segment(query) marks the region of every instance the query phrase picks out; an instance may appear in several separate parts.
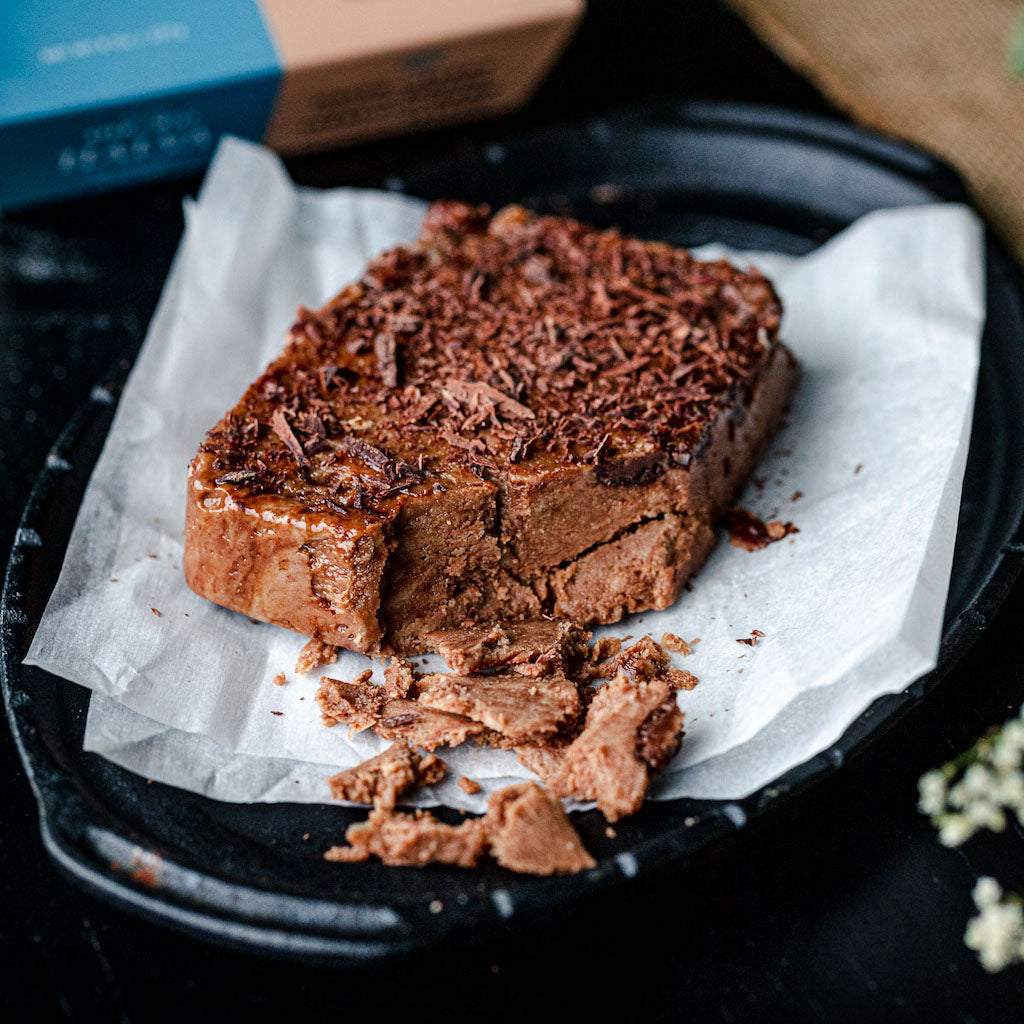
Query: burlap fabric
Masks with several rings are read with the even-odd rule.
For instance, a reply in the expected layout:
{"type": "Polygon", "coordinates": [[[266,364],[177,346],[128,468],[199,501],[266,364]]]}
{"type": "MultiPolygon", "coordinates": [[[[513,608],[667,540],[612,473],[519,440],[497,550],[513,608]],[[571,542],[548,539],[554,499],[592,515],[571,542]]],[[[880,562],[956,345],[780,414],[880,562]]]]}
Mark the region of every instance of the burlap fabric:
{"type": "Polygon", "coordinates": [[[1022,8],[1020,0],[726,0],[777,53],[808,77],[837,104],[863,124],[917,144],[945,159],[965,177],[977,203],[1024,261],[1024,78],[1012,76],[1008,69],[1009,43],[1022,8]]]}

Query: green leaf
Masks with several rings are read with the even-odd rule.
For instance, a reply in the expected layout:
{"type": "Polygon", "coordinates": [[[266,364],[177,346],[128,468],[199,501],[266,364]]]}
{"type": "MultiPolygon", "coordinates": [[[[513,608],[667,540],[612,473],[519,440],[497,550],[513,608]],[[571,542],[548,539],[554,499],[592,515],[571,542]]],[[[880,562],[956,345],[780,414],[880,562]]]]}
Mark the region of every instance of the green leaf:
{"type": "Polygon", "coordinates": [[[1007,67],[1010,74],[1015,77],[1024,77],[1024,11],[1023,9],[1012,31],[1007,56],[1007,67]]]}

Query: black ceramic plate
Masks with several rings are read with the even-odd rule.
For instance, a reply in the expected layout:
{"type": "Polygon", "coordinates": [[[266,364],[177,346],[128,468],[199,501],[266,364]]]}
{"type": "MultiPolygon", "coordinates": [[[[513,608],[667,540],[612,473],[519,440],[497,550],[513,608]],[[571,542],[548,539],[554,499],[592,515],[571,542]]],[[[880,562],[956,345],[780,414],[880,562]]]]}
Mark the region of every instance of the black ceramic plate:
{"type": "MultiPolygon", "coordinates": [[[[3,683],[8,712],[38,803],[45,847],[64,870],[94,891],[147,916],[217,940],[287,955],[376,958],[454,935],[485,935],[502,921],[521,922],[673,861],[684,871],[686,861],[828,774],[924,696],[979,634],[1021,567],[1024,502],[1024,379],[1024,308],[1020,276],[1003,250],[991,239],[987,246],[988,308],[978,398],[939,668],[897,696],[881,698],[855,721],[837,744],[741,802],[728,803],[685,800],[649,804],[608,839],[596,812],[578,816],[580,831],[600,865],[576,877],[546,880],[515,876],[499,868],[396,870],[373,864],[330,866],[320,855],[360,813],[331,806],[223,804],[139,778],[80,749],[88,694],[77,686],[20,664],[58,573],[76,510],[110,424],[122,373],[95,390],[53,450],[30,498],[8,568],[3,599],[3,683]]],[[[428,198],[449,194],[495,204],[513,200],[687,245],[717,240],[736,246],[804,253],[873,208],[965,199],[956,178],[925,155],[840,124],[777,111],[719,105],[648,111],[487,146],[388,184],[428,198]]]]}

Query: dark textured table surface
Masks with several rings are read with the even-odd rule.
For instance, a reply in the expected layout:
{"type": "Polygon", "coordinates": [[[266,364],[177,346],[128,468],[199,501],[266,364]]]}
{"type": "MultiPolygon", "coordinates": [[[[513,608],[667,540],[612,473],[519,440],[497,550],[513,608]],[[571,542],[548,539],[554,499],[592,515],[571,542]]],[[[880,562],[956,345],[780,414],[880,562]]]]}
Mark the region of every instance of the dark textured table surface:
{"type": "MultiPolygon", "coordinates": [[[[976,876],[991,873],[1010,887],[1024,887],[1022,830],[1000,837],[981,836],[959,851],[944,850],[915,808],[916,779],[1014,711],[1024,699],[1024,677],[1017,654],[1024,590],[1019,582],[986,634],[933,696],[842,771],[705,861],[650,878],[570,914],[473,949],[452,948],[376,968],[311,968],[216,950],[129,917],[74,889],[49,862],[39,840],[34,802],[8,733],[0,736],[0,975],[9,1018],[141,1021],[229,1014],[270,1020],[313,1010],[314,1019],[409,1011],[428,1021],[450,1010],[493,1018],[548,1017],[545,1007],[600,1021],[613,1019],[1002,1021],[1020,1019],[1024,998],[1024,967],[989,978],[961,943],[976,876]]],[[[181,231],[181,198],[197,184],[187,181],[5,217],[0,224],[0,536],[7,548],[29,487],[54,437],[94,382],[116,359],[132,357],[140,342],[181,231]]],[[[612,110],[623,103],[666,98],[736,98],[829,113],[825,100],[757,43],[737,20],[711,0],[625,4],[597,0],[561,65],[525,111],[501,121],[360,148],[293,164],[297,178],[313,184],[371,184],[473,138],[498,139],[515,130],[612,110]]]]}

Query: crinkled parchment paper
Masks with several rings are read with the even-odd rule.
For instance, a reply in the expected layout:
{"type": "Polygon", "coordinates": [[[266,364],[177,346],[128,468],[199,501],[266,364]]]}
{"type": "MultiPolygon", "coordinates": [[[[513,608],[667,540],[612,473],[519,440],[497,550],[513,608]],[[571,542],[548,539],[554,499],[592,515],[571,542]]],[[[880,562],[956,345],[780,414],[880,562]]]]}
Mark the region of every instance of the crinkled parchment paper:
{"type": "MultiPolygon", "coordinates": [[[[684,747],[654,794],[738,798],[829,744],[876,696],[900,690],[935,664],[954,542],[984,313],[980,224],[968,208],[945,204],[879,212],[866,217],[807,257],[748,256],[775,280],[786,307],[782,334],[801,362],[802,377],[791,412],[741,502],[764,517],[793,520],[801,532],[756,553],[721,543],[689,592],[666,612],[640,614],[608,628],[614,635],[672,632],[701,642],[681,664],[699,676],[700,686],[680,698],[689,716],[684,747]],[[766,634],[753,648],[736,643],[755,628],[766,634]]],[[[229,801],[324,801],[326,775],[382,749],[376,737],[321,725],[314,696],[318,674],[297,678],[291,669],[304,638],[211,605],[187,590],[181,572],[186,465],[204,434],[279,350],[298,303],[316,308],[358,275],[373,253],[416,236],[423,204],[397,195],[349,189],[321,192],[294,188],[272,153],[231,139],[223,143],[197,201],[186,208],[186,234],[78,516],[62,571],[27,660],[94,690],[84,746],[142,775],[229,801]],[[281,670],[289,677],[284,687],[271,682],[281,670]]],[[[510,753],[467,748],[444,753],[455,773],[421,798],[479,810],[489,789],[528,774],[510,753]],[[483,782],[484,792],[471,798],[453,783],[459,772],[483,782]]],[[[346,651],[330,672],[348,679],[370,663],[346,651]]]]}

